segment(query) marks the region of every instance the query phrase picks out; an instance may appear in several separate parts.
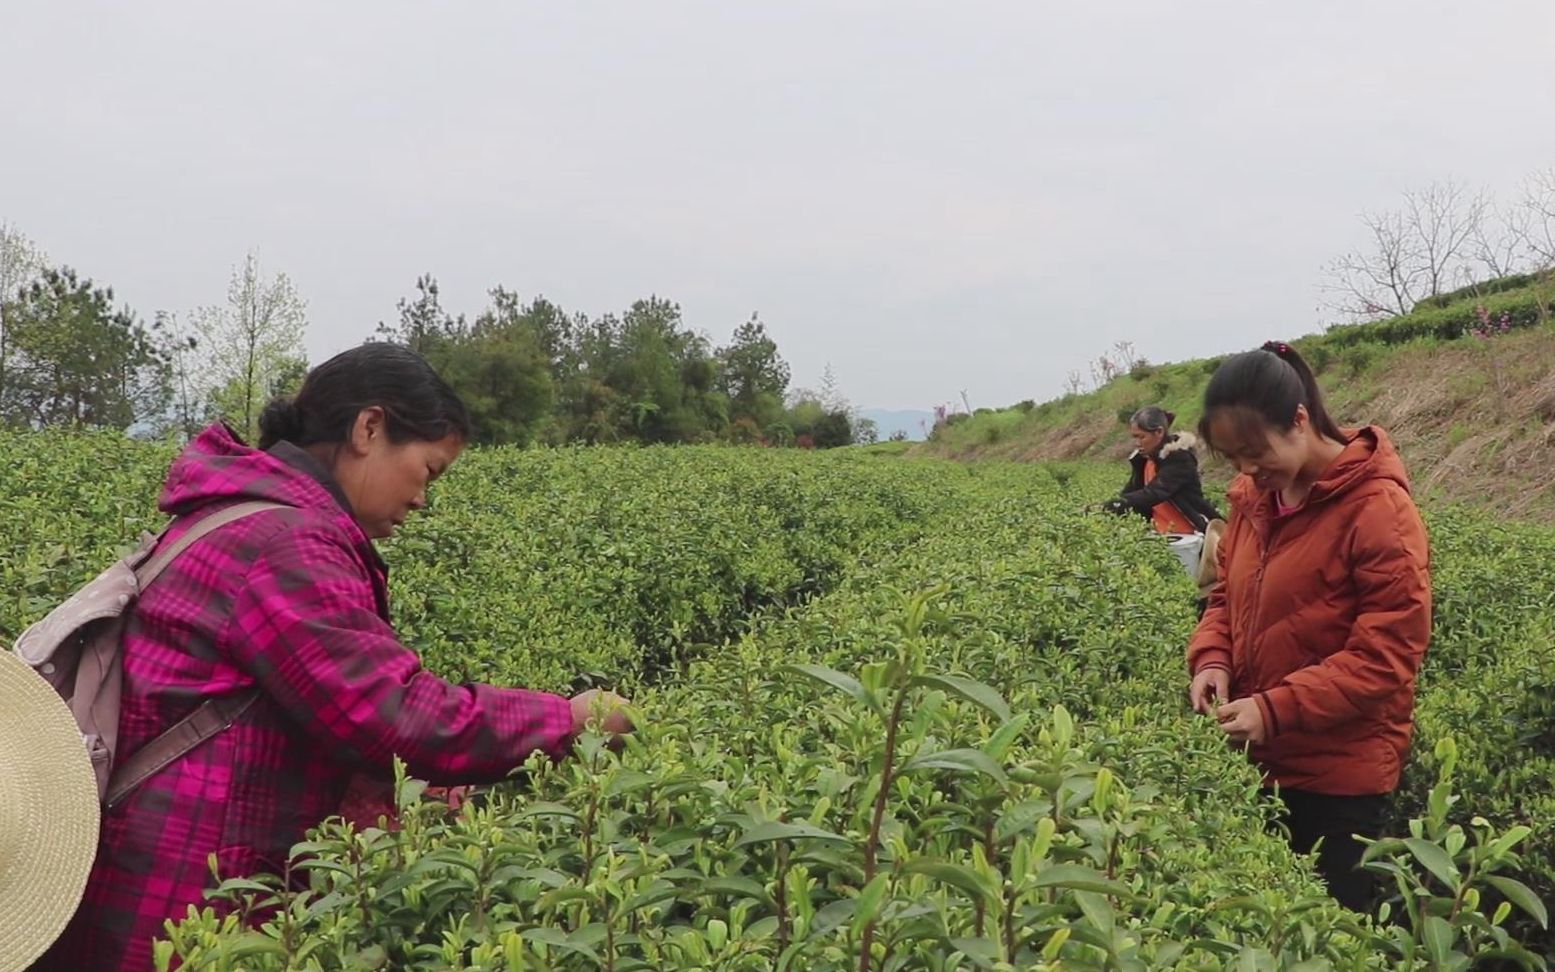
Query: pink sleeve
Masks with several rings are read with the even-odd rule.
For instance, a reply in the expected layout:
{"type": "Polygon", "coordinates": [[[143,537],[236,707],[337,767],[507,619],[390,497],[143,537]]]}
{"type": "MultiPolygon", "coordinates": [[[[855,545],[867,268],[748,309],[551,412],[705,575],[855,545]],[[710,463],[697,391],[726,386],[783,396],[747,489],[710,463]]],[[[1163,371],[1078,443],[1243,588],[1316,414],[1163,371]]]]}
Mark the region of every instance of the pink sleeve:
{"type": "Polygon", "coordinates": [[[419,657],[400,643],[392,628],[377,615],[370,578],[352,551],[323,526],[300,525],[278,535],[250,568],[222,637],[221,647],[304,732],[343,759],[377,775],[389,772],[394,755],[405,761],[410,774],[440,784],[491,782],[502,778],[537,750],[559,759],[571,749],[572,716],[568,699],[547,693],[479,685],[454,685],[423,669],[419,657]]]}

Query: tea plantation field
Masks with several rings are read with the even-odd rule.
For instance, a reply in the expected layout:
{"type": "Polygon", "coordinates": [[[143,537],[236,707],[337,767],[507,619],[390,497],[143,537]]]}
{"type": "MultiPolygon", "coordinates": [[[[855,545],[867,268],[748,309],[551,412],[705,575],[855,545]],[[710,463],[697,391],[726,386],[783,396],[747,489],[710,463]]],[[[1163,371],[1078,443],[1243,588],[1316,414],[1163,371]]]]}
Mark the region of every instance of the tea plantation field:
{"type": "MultiPolygon", "coordinates": [[[[1542,901],[1555,899],[1555,534],[1461,510],[1430,511],[1437,596],[1436,636],[1422,681],[1417,742],[1393,833],[1375,852],[1394,896],[1382,921],[1354,918],[1329,903],[1307,865],[1265,830],[1255,773],[1186,702],[1183,648],[1193,625],[1192,588],[1171,554],[1138,523],[1078,514],[1117,486],[1117,470],[914,461],[860,455],[683,448],[472,452],[435,489],[432,508],[389,544],[397,624],[431,667],[446,675],[564,691],[590,681],[622,688],[640,705],[641,728],[618,753],[586,735],[570,762],[542,764],[454,812],[404,779],[398,824],[362,832],[327,824],[296,850],[291,886],[270,878],[228,881],[222,904],[173,927],[159,958],[199,969],[871,970],[904,969],[1456,969],[1540,966],[1553,950],[1542,901]]],[[[0,436],[0,643],[9,640],[157,518],[152,500],[173,449],[93,436],[0,436]]]]}

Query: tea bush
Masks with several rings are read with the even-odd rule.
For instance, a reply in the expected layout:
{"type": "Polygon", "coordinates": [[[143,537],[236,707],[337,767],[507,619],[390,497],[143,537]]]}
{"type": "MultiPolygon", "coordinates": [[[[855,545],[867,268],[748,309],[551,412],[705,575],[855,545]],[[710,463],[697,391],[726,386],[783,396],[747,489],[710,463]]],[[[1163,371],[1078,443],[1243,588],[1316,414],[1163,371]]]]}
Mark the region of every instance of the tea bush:
{"type": "MultiPolygon", "coordinates": [[[[440,486],[432,510],[388,546],[400,626],[437,669],[447,674],[560,689],[581,669],[633,688],[643,726],[618,753],[590,734],[563,764],[532,760],[522,775],[452,812],[403,779],[399,822],[359,832],[333,821],[297,847],[288,875],[230,876],[212,905],[171,926],[158,962],[197,969],[1450,969],[1497,961],[1542,965],[1514,939],[1536,940],[1549,888],[1548,765],[1533,755],[1547,726],[1548,616],[1555,583],[1531,575],[1555,537],[1454,510],[1431,515],[1438,580],[1437,642],[1421,683],[1420,740],[1393,833],[1370,852],[1395,894],[1383,923],[1342,912],[1265,821],[1254,770],[1186,706],[1183,646],[1192,625],[1193,588],[1170,553],[1137,522],[1076,513],[1117,486],[1113,468],[975,465],[719,449],[473,452],[440,486]]],[[[0,486],[0,523],[14,543],[0,562],[0,638],[40,613],[139,528],[154,525],[149,496],[171,452],[102,438],[0,438],[0,456],[27,473],[0,486]]]]}
{"type": "MultiPolygon", "coordinates": [[[[433,487],[430,510],[417,516],[383,551],[389,562],[397,628],[440,674],[562,690],[582,671],[620,682],[653,671],[686,646],[730,638],[759,610],[799,602],[833,584],[861,553],[904,541],[951,496],[936,485],[948,470],[914,465],[888,468],[855,455],[819,465],[799,453],[658,447],[609,450],[472,451],[433,487]]],[[[156,495],[176,450],[108,435],[0,435],[0,532],[9,542],[0,562],[0,644],[10,639],[166,518],[156,512],[156,495]]]]}

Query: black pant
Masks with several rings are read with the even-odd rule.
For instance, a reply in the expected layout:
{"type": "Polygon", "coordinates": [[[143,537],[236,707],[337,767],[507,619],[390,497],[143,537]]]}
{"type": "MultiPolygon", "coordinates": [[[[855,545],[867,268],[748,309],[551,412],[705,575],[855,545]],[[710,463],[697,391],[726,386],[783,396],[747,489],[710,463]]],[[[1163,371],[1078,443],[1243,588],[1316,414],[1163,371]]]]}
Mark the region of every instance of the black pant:
{"type": "Polygon", "coordinates": [[[1299,853],[1309,854],[1321,839],[1322,845],[1317,852],[1316,868],[1332,895],[1341,905],[1354,911],[1371,912],[1374,900],[1375,882],[1372,873],[1357,869],[1366,846],[1353,838],[1357,834],[1376,840],[1381,834],[1391,795],[1359,796],[1335,796],[1283,788],[1278,795],[1284,810],[1278,822],[1288,829],[1290,845],[1299,853]]]}

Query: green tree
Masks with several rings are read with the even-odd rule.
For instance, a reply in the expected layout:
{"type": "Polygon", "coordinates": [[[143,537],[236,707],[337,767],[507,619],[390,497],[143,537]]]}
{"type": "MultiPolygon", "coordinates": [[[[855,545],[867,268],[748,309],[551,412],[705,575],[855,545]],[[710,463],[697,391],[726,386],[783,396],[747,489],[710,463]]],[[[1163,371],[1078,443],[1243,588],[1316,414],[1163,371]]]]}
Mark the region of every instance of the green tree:
{"type": "Polygon", "coordinates": [[[406,346],[431,360],[443,346],[460,338],[465,330],[463,318],[456,320],[443,309],[440,302],[440,291],[437,279],[429,273],[418,277],[415,285],[418,295],[414,300],[401,299],[397,305],[399,316],[398,324],[393,326],[380,322],[376,331],[381,339],[406,346]]]}
{"type": "Polygon", "coordinates": [[[716,387],[718,371],[706,338],[683,327],[679,305],[653,296],[636,302],[609,331],[596,333],[593,354],[605,353],[599,369],[585,358],[585,367],[594,373],[603,373],[607,385],[616,393],[615,423],[622,436],[650,443],[699,441],[722,435],[728,420],[727,400],[716,387]]]}
{"type": "Polygon", "coordinates": [[[193,438],[210,419],[212,407],[209,400],[201,394],[202,383],[199,358],[202,348],[200,342],[187,323],[172,312],[158,311],[152,329],[156,336],[159,352],[169,368],[171,414],[165,422],[167,429],[175,430],[186,439],[193,438]]]}
{"type": "Polygon", "coordinates": [[[524,305],[516,293],[499,286],[490,291],[491,306],[487,313],[500,319],[510,321],[522,320],[525,328],[533,334],[536,345],[549,364],[553,378],[560,380],[565,369],[571,366],[570,351],[572,340],[578,321],[568,317],[562,309],[541,295],[524,305]]]}
{"type": "Polygon", "coordinates": [[[763,323],[754,314],[751,319],[737,328],[729,345],[718,350],[717,357],[720,366],[719,389],[729,398],[729,413],[732,421],[747,419],[758,428],[766,428],[782,418],[784,399],[791,376],[789,367],[779,354],[776,342],[769,336],[763,323]]]}
{"type": "Polygon", "coordinates": [[[879,431],[878,424],[875,420],[867,418],[859,418],[854,423],[854,443],[862,445],[875,445],[879,440],[879,431]]]}
{"type": "Polygon", "coordinates": [[[258,417],[271,394],[307,367],[303,341],[306,324],[305,304],[284,272],[265,278],[256,255],[250,252],[231,278],[226,306],[208,306],[196,312],[198,330],[205,336],[207,372],[213,409],[250,439],[256,436],[258,417]]]}
{"type": "Polygon", "coordinates": [[[492,304],[471,323],[442,309],[438,281],[428,273],[416,279],[416,298],[400,300],[398,325],[379,324],[378,338],[404,344],[422,355],[459,395],[471,412],[474,441],[486,444],[529,444],[552,424],[556,364],[552,356],[564,347],[570,324],[559,309],[540,298],[525,306],[515,293],[499,286],[490,292],[492,304]]]}
{"type": "Polygon", "coordinates": [[[473,416],[477,441],[493,444],[530,444],[550,422],[554,396],[552,362],[544,350],[542,320],[548,319],[550,305],[521,307],[511,293],[500,289],[492,292],[493,303],[466,332],[462,332],[431,360],[465,401],[473,416]]]}
{"type": "Polygon", "coordinates": [[[38,247],[17,228],[7,223],[0,223],[0,409],[4,408],[7,397],[7,381],[12,365],[12,344],[9,327],[10,319],[20,301],[23,289],[35,281],[47,265],[46,257],[38,247]]]}
{"type": "Polygon", "coordinates": [[[830,411],[823,414],[820,420],[813,426],[811,434],[814,445],[818,448],[834,448],[853,444],[854,433],[850,416],[844,411],[830,411]]]}
{"type": "Polygon", "coordinates": [[[622,436],[622,418],[626,413],[622,393],[614,386],[612,376],[621,353],[619,346],[620,322],[613,314],[592,321],[580,316],[571,329],[566,351],[558,366],[559,370],[556,435],[560,440],[596,443],[615,441],[622,436]]]}
{"type": "Polygon", "coordinates": [[[842,393],[832,368],[827,364],[819,390],[800,388],[790,394],[786,422],[793,431],[796,444],[818,448],[834,448],[854,443],[856,418],[850,405],[842,393]]]}
{"type": "Polygon", "coordinates": [[[68,268],[50,269],[21,291],[10,312],[8,322],[8,383],[1,406],[5,423],[25,427],[64,426],[98,426],[124,430],[140,424],[157,424],[166,414],[170,389],[167,364],[152,333],[126,308],[114,310],[112,289],[97,287],[68,268]]]}

